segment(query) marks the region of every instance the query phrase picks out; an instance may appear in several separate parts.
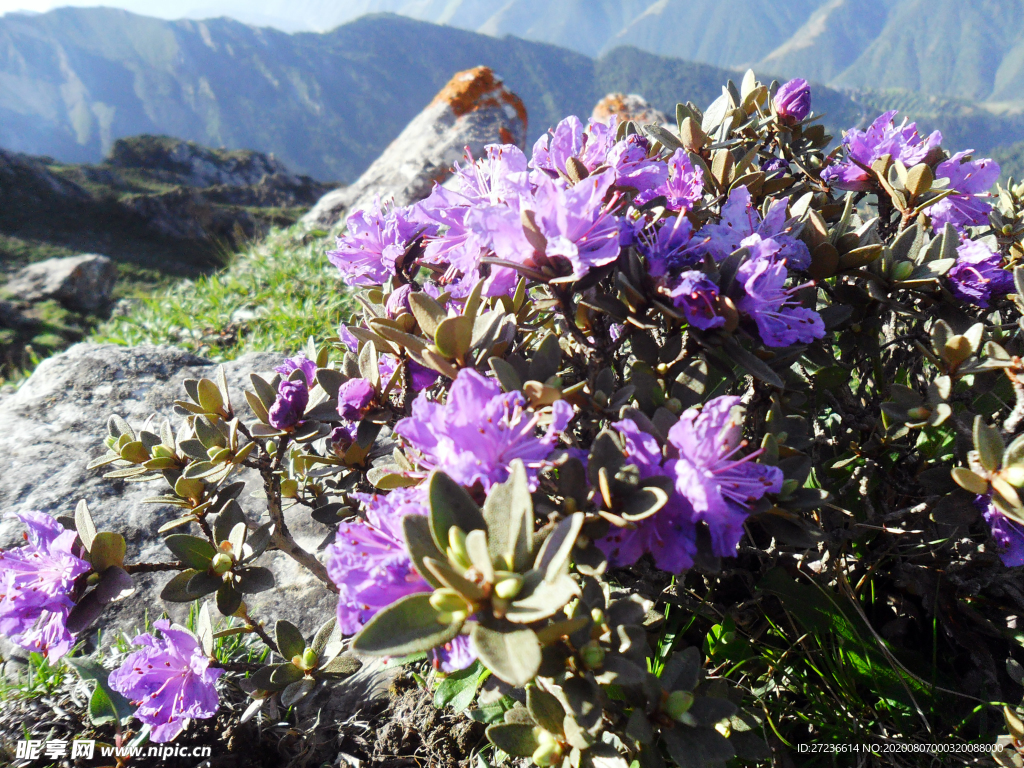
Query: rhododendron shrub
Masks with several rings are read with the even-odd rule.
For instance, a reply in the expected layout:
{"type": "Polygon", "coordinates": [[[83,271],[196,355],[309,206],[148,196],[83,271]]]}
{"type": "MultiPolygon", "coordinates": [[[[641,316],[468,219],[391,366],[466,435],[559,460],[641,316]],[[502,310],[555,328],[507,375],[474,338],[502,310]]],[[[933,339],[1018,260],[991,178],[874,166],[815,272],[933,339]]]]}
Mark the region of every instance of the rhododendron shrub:
{"type": "MultiPolygon", "coordinates": [[[[359,305],[337,332],[232,394],[224,380],[186,380],[177,421],[135,428],[114,417],[101,463],[115,465],[111,476],[164,484],[156,502],[178,506],[181,516],[161,529],[169,553],[165,563],[129,563],[80,509],[76,535],[39,516],[24,519],[32,532],[27,547],[0,556],[0,631],[26,646],[63,654],[87,622],[71,622],[91,574],[168,570],[163,599],[205,605],[197,637],[164,622],[110,677],[158,739],[173,738],[188,720],[214,714],[219,664],[210,658],[211,608],[240,620],[273,654],[246,678],[255,713],[267,699],[297,705],[358,665],[353,655],[422,659],[440,676],[472,667],[483,684],[474,718],[485,721],[491,744],[541,765],[721,765],[736,755],[755,761],[764,751],[765,721],[704,634],[725,626],[775,627],[805,578],[841,602],[870,585],[872,604],[855,603],[865,623],[894,620],[884,610],[912,610],[883,630],[892,641],[912,623],[936,659],[954,658],[977,640],[962,595],[966,556],[975,595],[1017,595],[1006,584],[1024,560],[1024,376],[1018,323],[1024,304],[1022,188],[988,192],[999,172],[994,162],[942,149],[942,138],[887,113],[833,143],[812,111],[812,91],[804,80],[764,86],[750,73],[705,110],[680,103],[673,126],[563,121],[526,153],[498,144],[456,166],[452,181],[409,207],[382,200],[352,214],[328,257],[359,305]],[[280,587],[264,559],[271,550],[293,559],[338,595],[337,610],[314,634],[251,611],[247,595],[280,587]],[[306,551],[289,534],[284,511],[328,525],[332,535],[321,553],[306,551]],[[266,517],[255,519],[237,501],[254,476],[266,497],[266,517]],[[694,598],[699,594],[720,612],[714,628],[694,598]],[[667,626],[665,604],[691,617],[667,626]]],[[[1001,694],[978,683],[968,699],[998,702],[1001,694]]]]}

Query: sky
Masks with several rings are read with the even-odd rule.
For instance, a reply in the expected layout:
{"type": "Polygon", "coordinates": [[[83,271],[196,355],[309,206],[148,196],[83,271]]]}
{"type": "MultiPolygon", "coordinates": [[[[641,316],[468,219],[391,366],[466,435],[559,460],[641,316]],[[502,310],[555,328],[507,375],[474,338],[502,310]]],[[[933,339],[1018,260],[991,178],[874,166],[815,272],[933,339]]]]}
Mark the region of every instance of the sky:
{"type": "Polygon", "coordinates": [[[120,8],[142,15],[168,19],[193,18],[206,18],[227,15],[248,23],[278,27],[287,31],[325,29],[336,25],[338,15],[347,16],[341,9],[352,0],[334,0],[338,3],[332,18],[325,24],[317,24],[314,19],[303,19],[298,13],[287,16],[289,4],[270,0],[104,0],[100,3],[95,0],[0,0],[0,15],[14,11],[45,12],[54,8],[70,6],[91,7],[99,5],[120,8]]]}

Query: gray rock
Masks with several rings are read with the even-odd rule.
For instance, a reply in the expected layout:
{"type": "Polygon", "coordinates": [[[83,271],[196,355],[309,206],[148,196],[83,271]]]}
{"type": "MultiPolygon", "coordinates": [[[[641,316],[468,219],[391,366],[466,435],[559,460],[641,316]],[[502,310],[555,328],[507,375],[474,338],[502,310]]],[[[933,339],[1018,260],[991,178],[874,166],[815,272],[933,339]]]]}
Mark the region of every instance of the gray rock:
{"type": "MultiPolygon", "coordinates": [[[[141,503],[144,498],[161,494],[160,483],[129,483],[101,478],[105,469],[87,470],[87,463],[104,453],[105,422],[112,413],[118,413],[137,429],[153,413],[180,422],[171,412],[172,401],[183,397],[182,379],[214,376],[216,365],[176,348],[145,346],[131,348],[83,343],[43,362],[15,393],[1,397],[0,406],[0,506],[6,514],[37,510],[54,515],[72,515],[79,499],[87,500],[98,529],[119,532],[127,538],[127,562],[156,562],[173,560],[156,530],[179,515],[174,507],[141,503]]],[[[253,615],[272,623],[279,618],[288,619],[308,633],[335,613],[335,596],[288,557],[273,551],[259,561],[274,571],[278,588],[252,596],[249,602],[253,615]]],[[[146,614],[153,620],[165,611],[178,622],[185,618],[187,605],[162,602],[158,595],[171,574],[135,575],[138,591],[130,598],[108,608],[98,623],[107,638],[109,631],[141,625],[146,614]]],[[[282,357],[272,353],[255,353],[224,365],[235,408],[246,402],[240,390],[251,371],[269,373],[282,357]]],[[[299,512],[286,512],[286,520],[296,541],[308,551],[315,551],[330,530],[299,512]]],[[[259,488],[258,477],[242,475],[248,486],[239,499],[253,525],[266,521],[266,510],[247,492],[259,488]]],[[[23,527],[17,519],[0,516],[0,549],[20,544],[23,527]]]]}
{"type": "Polygon", "coordinates": [[[486,145],[494,143],[513,144],[525,148],[527,117],[522,101],[502,84],[501,79],[485,66],[457,73],[435,98],[403,131],[355,183],[347,187],[327,193],[301,221],[307,228],[330,228],[340,222],[347,212],[367,207],[379,195],[382,201],[393,199],[397,206],[407,205],[427,197],[435,182],[443,182],[451,173],[453,165],[462,158],[467,147],[475,158],[482,156],[486,145]]]}
{"type": "Polygon", "coordinates": [[[69,308],[84,311],[94,311],[106,305],[110,300],[116,281],[116,267],[108,257],[97,254],[83,254],[78,256],[49,259],[29,265],[18,272],[4,287],[4,291],[12,298],[22,302],[33,302],[53,297],[69,308]]]}

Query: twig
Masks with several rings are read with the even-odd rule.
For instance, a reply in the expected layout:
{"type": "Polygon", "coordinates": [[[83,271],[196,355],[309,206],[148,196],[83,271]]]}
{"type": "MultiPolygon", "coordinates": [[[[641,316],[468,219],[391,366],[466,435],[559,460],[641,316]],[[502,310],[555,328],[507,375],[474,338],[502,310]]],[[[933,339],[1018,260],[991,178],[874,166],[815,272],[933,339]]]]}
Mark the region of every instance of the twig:
{"type": "Polygon", "coordinates": [[[309,571],[329,589],[334,592],[338,592],[338,588],[333,584],[324,566],[316,557],[299,546],[289,532],[280,503],[280,479],[278,474],[287,448],[288,436],[281,439],[273,467],[267,466],[267,460],[262,457],[260,472],[263,478],[268,504],[268,512],[274,524],[274,529],[271,540],[275,548],[293,559],[309,571]]]}
{"type": "Polygon", "coordinates": [[[177,570],[184,570],[188,567],[179,561],[159,563],[143,563],[125,564],[122,569],[130,574],[137,574],[159,572],[177,570]]]}

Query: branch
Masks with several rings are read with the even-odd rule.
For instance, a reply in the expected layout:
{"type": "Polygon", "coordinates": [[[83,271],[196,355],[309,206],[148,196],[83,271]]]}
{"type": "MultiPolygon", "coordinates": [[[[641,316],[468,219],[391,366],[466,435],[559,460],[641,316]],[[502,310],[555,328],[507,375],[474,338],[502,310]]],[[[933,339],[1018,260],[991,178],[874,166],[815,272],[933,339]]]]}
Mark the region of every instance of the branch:
{"type": "Polygon", "coordinates": [[[125,564],[122,569],[130,574],[137,574],[159,572],[178,570],[186,570],[187,566],[178,561],[172,562],[150,563],[143,563],[125,564]]]}
{"type": "Polygon", "coordinates": [[[288,440],[287,435],[281,440],[273,467],[268,467],[265,460],[261,462],[261,472],[268,501],[268,512],[274,524],[274,531],[271,537],[271,541],[275,548],[290,557],[309,571],[331,591],[337,593],[338,589],[329,578],[325,566],[313,555],[300,547],[292,537],[285,521],[281,504],[279,471],[285,454],[288,440]]]}

